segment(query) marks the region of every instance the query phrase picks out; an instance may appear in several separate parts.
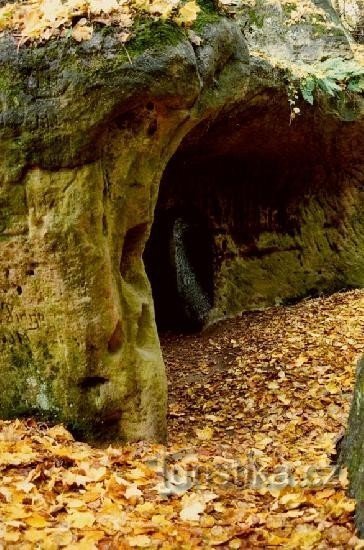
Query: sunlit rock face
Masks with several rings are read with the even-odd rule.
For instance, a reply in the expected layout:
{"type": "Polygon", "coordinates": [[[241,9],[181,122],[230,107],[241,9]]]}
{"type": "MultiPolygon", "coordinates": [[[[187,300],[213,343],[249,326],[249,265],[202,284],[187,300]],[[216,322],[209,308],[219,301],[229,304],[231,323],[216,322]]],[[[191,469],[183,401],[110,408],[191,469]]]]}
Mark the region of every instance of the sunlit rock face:
{"type": "MultiPolygon", "coordinates": [[[[301,116],[291,124],[285,83],[282,73],[252,51],[253,40],[270,49],[271,38],[264,41],[252,32],[246,37],[242,23],[213,16],[197,28],[201,43],[168,26],[150,50],[144,36],[142,49],[130,46],[127,54],[116,38],[96,33],[91,41],[80,45],[55,41],[38,48],[18,48],[10,37],[0,39],[1,128],[0,133],[0,415],[4,418],[30,414],[67,423],[77,434],[88,439],[164,439],[166,432],[166,381],[154,315],[153,290],[156,312],[163,328],[197,330],[219,318],[316,292],[362,284],[363,245],[359,98],[338,101],[319,96],[314,106],[303,106],[301,116]],[[142,257],[150,234],[151,238],[145,253],[149,282],[142,257]]],[[[311,36],[311,58],[322,56],[326,40],[311,36]]],[[[344,32],[334,36],[339,52],[352,55],[344,32]]],[[[329,56],[335,47],[330,39],[329,56]]]]}

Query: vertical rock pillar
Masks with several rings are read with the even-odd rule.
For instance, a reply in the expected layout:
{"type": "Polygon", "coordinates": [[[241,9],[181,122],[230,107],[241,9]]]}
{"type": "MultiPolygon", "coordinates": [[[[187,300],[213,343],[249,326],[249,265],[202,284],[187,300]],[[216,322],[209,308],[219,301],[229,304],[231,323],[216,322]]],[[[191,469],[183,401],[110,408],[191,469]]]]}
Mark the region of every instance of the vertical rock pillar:
{"type": "Polygon", "coordinates": [[[28,170],[22,181],[1,187],[1,199],[6,215],[1,217],[0,264],[0,369],[0,406],[2,418],[28,414],[64,422],[78,434],[89,439],[164,439],[166,431],[166,379],[155,325],[152,297],[142,258],[145,243],[148,237],[160,178],[173,146],[173,136],[179,115],[178,111],[165,125],[158,123],[158,139],[154,139],[150,127],[150,117],[135,115],[134,130],[130,131],[130,121],[120,120],[109,128],[100,160],[79,167],[52,171],[34,168],[28,170]]]}

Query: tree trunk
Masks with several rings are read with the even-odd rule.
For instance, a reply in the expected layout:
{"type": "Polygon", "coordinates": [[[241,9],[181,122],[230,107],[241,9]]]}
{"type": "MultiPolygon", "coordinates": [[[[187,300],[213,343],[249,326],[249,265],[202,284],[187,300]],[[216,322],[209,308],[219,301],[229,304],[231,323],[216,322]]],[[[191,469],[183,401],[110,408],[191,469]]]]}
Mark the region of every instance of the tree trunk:
{"type": "Polygon", "coordinates": [[[350,483],[350,495],[356,499],[356,524],[361,536],[364,537],[364,357],[358,363],[356,374],[356,381],[351,409],[349,417],[347,431],[343,442],[340,463],[348,467],[350,483]]]}

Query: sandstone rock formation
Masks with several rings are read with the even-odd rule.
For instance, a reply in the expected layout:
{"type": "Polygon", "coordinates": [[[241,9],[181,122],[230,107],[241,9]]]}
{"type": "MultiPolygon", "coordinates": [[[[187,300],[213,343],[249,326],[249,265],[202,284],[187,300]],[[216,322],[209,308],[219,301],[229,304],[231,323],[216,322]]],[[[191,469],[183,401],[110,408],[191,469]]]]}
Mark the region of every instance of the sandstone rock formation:
{"type": "Polygon", "coordinates": [[[208,2],[200,2],[203,9],[193,29],[186,32],[169,23],[144,21],[135,31],[135,38],[125,48],[111,32],[97,31],[90,41],[78,44],[66,39],[18,50],[14,38],[5,35],[0,42],[0,153],[0,414],[4,419],[27,413],[63,421],[84,438],[165,439],[166,382],[155,322],[152,293],[143,262],[143,252],[151,230],[152,240],[145,257],[165,326],[180,312],[185,321],[199,326],[250,308],[261,307],[318,292],[364,284],[362,105],[359,94],[343,93],[334,98],[318,91],[313,106],[298,100],[302,113],[293,120],[286,92],[293,92],[282,63],[289,65],[339,58],[350,60],[353,56],[350,38],[328,2],[317,2],[326,22],[302,19],[285,24],[292,13],[275,2],[239,10],[234,19],[217,14],[208,2]],[[192,277],[197,298],[187,292],[192,277]],[[188,238],[188,226],[200,236],[188,238]],[[171,241],[178,256],[171,254],[171,241]]]}

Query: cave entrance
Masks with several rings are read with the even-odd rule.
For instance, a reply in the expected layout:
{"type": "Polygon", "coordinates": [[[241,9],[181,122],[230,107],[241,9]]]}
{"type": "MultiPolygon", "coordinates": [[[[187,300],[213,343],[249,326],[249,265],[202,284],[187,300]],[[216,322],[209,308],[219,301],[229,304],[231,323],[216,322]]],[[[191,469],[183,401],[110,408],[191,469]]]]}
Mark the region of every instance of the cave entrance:
{"type": "Polygon", "coordinates": [[[170,330],[187,332],[196,331],[202,328],[212,307],[213,291],[213,240],[205,214],[196,210],[181,207],[163,208],[159,203],[156,212],[156,217],[144,256],[147,271],[152,288],[155,307],[156,321],[160,331],[170,330]]]}
{"type": "Polygon", "coordinates": [[[170,161],[162,178],[153,227],[144,258],[154,297],[157,324],[160,331],[172,330],[195,331],[219,319],[246,311],[292,302],[309,295],[316,295],[363,284],[361,249],[361,238],[357,229],[349,233],[348,226],[362,218],[359,209],[362,202],[360,181],[343,179],[349,162],[342,122],[310,107],[291,124],[287,96],[271,91],[200,124],[187,135],[170,161]],[[347,201],[349,185],[353,200],[347,201]],[[359,269],[352,269],[356,261],[359,269]]]}

